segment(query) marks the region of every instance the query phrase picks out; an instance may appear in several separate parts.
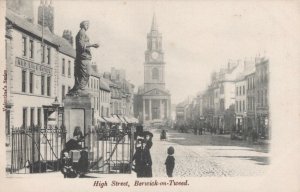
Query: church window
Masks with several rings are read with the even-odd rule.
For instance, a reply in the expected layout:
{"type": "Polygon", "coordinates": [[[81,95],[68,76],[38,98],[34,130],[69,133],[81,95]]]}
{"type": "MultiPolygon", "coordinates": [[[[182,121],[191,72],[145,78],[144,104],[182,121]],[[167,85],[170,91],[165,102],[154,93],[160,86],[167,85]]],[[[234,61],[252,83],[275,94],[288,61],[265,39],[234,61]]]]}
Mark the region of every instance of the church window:
{"type": "Polygon", "coordinates": [[[152,79],[154,79],[158,80],[159,78],[159,70],[157,68],[153,68],[152,71],[152,79]]]}
{"type": "Polygon", "coordinates": [[[152,50],[156,49],[157,45],[156,47],[156,43],[155,39],[152,39],[152,50]]]}
{"type": "Polygon", "coordinates": [[[148,40],[148,48],[150,51],[151,47],[151,42],[152,41],[148,40]]]}

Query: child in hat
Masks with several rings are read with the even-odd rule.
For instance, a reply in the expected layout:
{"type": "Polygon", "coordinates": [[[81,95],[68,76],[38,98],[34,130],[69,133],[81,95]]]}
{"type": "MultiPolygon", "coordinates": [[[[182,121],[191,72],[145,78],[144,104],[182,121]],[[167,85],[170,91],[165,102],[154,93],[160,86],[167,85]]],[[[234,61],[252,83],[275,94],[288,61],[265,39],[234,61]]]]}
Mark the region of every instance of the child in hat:
{"type": "Polygon", "coordinates": [[[173,176],[173,172],[175,164],[175,159],[173,155],[174,153],[174,148],[171,146],[170,146],[167,151],[168,155],[168,156],[165,162],[167,175],[168,177],[172,177],[173,176]]]}

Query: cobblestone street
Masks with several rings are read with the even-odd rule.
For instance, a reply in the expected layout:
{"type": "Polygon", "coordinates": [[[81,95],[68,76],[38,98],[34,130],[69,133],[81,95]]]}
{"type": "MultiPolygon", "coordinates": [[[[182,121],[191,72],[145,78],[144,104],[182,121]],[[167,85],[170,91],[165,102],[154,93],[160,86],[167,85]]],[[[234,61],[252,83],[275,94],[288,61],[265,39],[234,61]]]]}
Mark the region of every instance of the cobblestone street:
{"type": "Polygon", "coordinates": [[[172,145],[175,149],[175,167],[173,175],[175,177],[221,176],[255,176],[264,174],[268,167],[269,162],[268,153],[268,145],[253,145],[249,144],[245,141],[241,141],[231,140],[228,135],[212,135],[208,134],[204,135],[195,135],[191,133],[179,133],[173,130],[168,130],[168,137],[167,141],[161,141],[159,136],[160,130],[151,130],[154,134],[153,141],[153,146],[151,150],[153,165],[153,177],[165,177],[166,175],[165,167],[164,163],[167,156],[167,148],[172,145]]]}

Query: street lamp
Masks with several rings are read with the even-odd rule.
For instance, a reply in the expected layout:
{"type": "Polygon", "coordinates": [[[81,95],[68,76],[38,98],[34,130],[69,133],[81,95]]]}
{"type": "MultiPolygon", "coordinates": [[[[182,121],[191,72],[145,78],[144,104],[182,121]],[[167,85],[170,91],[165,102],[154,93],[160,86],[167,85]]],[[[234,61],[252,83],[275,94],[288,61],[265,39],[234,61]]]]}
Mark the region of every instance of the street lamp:
{"type": "Polygon", "coordinates": [[[55,100],[52,104],[52,105],[55,109],[59,107],[60,106],[60,102],[59,104],[57,97],[55,97],[55,100]]]}

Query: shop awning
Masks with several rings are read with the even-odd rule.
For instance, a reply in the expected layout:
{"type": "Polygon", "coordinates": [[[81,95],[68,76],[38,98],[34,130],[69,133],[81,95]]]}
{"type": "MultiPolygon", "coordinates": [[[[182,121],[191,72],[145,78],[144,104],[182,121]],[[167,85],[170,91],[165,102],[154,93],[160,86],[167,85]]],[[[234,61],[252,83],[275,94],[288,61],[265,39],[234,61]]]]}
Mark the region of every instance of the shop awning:
{"type": "Polygon", "coordinates": [[[112,117],[103,117],[107,122],[114,123],[120,123],[120,122],[119,118],[111,116],[112,117]]]}
{"type": "Polygon", "coordinates": [[[120,115],[116,115],[119,119],[121,122],[126,124],[128,122],[126,121],[125,121],[124,117],[120,115]]]}
{"type": "Polygon", "coordinates": [[[109,117],[103,117],[104,120],[110,123],[113,123],[111,118],[109,117]]]}
{"type": "Polygon", "coordinates": [[[137,119],[133,117],[127,117],[125,116],[124,118],[127,123],[138,123],[138,119],[137,119]]]}
{"type": "Polygon", "coordinates": [[[121,119],[117,117],[119,116],[116,115],[112,115],[112,117],[115,121],[117,123],[122,123],[121,119]]]}
{"type": "Polygon", "coordinates": [[[98,122],[104,123],[107,122],[104,118],[99,116],[95,116],[95,120],[98,122]]]}

